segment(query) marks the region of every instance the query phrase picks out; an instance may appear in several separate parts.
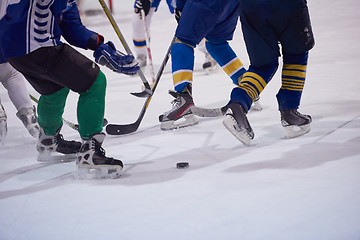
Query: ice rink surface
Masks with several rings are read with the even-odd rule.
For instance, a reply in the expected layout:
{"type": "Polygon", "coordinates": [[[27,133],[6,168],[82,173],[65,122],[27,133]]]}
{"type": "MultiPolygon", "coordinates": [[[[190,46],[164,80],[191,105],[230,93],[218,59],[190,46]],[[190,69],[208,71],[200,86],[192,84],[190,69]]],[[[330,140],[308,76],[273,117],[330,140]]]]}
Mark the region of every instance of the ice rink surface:
{"type": "MultiPolygon", "coordinates": [[[[261,95],[262,112],[249,112],[248,117],[256,136],[250,147],[245,147],[226,130],[222,123],[223,118],[201,118],[197,126],[165,132],[160,130],[158,116],[171,108],[172,97],[166,92],[172,88],[171,61],[167,65],[141,125],[136,133],[123,136],[107,136],[103,145],[108,155],[121,159],[125,164],[122,176],[118,179],[96,180],[79,180],[74,177],[75,163],[51,164],[38,164],[35,143],[15,115],[16,111],[4,88],[0,86],[0,96],[8,116],[8,134],[5,145],[0,147],[0,240],[78,240],[118,239],[131,240],[307,240],[360,240],[360,230],[360,33],[359,0],[334,1],[319,0],[308,1],[316,43],[314,49],[310,51],[306,82],[299,112],[310,114],[313,120],[311,133],[295,139],[285,140],[275,97],[280,85],[280,69],[261,95]],[[184,169],[176,169],[176,162],[187,161],[191,167],[184,169]]],[[[108,79],[105,116],[110,123],[130,123],[136,120],[144,101],[129,94],[140,91],[142,83],[139,77],[130,77],[102,68],[108,79]]],[[[233,84],[221,69],[209,75],[201,69],[205,56],[196,49],[193,92],[195,104],[202,107],[220,107],[227,103],[233,84]]],[[[175,30],[176,23],[163,0],[154,16],[151,27],[151,48],[156,72],[162,62],[175,30]]],[[[114,4],[114,18],[131,47],[131,22],[133,1],[117,0],[114,4]]],[[[101,15],[87,16],[82,20],[87,27],[105,36],[106,40],[112,40],[120,50],[125,51],[105,15],[101,15]]],[[[247,68],[249,63],[242,37],[239,23],[231,45],[247,68]]],[[[77,94],[70,93],[64,115],[65,119],[76,123],[77,94]]],[[[77,132],[64,125],[62,131],[66,139],[81,140],[77,132]]],[[[78,50],[92,58],[92,51],[78,50]]],[[[29,93],[40,96],[28,85],[29,93]]],[[[145,69],[145,74],[150,80],[149,69],[145,69]]],[[[94,0],[96,7],[101,11],[101,6],[94,0]]]]}

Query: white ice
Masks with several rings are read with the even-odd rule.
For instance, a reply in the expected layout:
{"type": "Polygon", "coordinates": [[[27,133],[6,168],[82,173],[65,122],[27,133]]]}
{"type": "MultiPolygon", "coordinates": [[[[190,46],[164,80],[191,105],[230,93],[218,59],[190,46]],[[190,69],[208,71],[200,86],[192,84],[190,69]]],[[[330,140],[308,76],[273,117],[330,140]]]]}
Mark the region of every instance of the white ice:
{"type": "MultiPolygon", "coordinates": [[[[360,19],[359,14],[360,4],[359,0],[327,1],[308,1],[316,44],[310,55],[306,81],[300,111],[313,116],[312,131],[301,137],[289,140],[284,139],[275,96],[280,85],[280,70],[261,95],[262,112],[249,112],[248,118],[256,135],[250,147],[245,147],[226,130],[222,123],[223,118],[201,118],[199,124],[192,127],[166,132],[160,130],[157,116],[170,109],[172,98],[167,92],[172,86],[170,61],[167,66],[138,131],[132,134],[123,136],[107,136],[104,145],[108,155],[122,159],[125,165],[121,178],[113,180],[74,180],[75,163],[51,164],[38,164],[35,143],[15,115],[16,111],[9,99],[4,88],[0,86],[0,96],[8,115],[8,134],[5,145],[0,147],[0,240],[122,239],[127,240],[185,240],[360,240],[360,234],[360,19]],[[182,170],[176,169],[175,164],[180,161],[188,161],[191,167],[182,170]]],[[[106,117],[110,123],[130,123],[136,120],[144,101],[129,94],[142,90],[140,77],[130,77],[102,68],[108,79],[106,117]]],[[[194,98],[196,105],[203,107],[218,107],[225,104],[233,87],[230,79],[220,70],[209,76],[201,68],[205,56],[196,50],[194,81],[194,98]]],[[[156,72],[162,62],[176,27],[176,23],[163,0],[158,11],[154,16],[151,28],[151,48],[156,72]]],[[[113,0],[115,18],[127,42],[131,46],[131,34],[132,0],[113,0]]],[[[102,34],[108,40],[112,40],[120,50],[125,51],[106,17],[102,15],[85,17],[84,22],[89,28],[102,34]]],[[[245,65],[249,64],[239,25],[231,45],[245,65]]],[[[76,123],[77,94],[70,93],[64,115],[65,119],[76,123]]],[[[62,132],[67,139],[80,139],[78,133],[64,125],[62,132]]],[[[92,52],[80,50],[84,54],[92,59],[92,52]]],[[[28,85],[29,92],[38,97],[37,93],[28,85]]],[[[101,10],[100,4],[93,0],[94,7],[101,10]]],[[[148,68],[144,74],[151,80],[148,68]]]]}

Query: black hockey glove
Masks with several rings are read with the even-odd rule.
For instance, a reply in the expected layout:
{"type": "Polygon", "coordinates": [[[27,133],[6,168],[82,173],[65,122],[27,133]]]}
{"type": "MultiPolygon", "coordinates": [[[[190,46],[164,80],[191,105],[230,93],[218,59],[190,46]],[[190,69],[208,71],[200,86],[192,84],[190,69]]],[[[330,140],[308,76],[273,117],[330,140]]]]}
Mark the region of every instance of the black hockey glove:
{"type": "Polygon", "coordinates": [[[117,50],[116,49],[114,45],[111,41],[108,42],[99,46],[94,52],[95,62],[101,65],[105,66],[114,71],[119,73],[123,73],[128,75],[132,75],[136,74],[139,69],[140,69],[137,62],[135,61],[133,56],[131,55],[126,55],[117,50]]]}
{"type": "Polygon", "coordinates": [[[177,21],[178,24],[179,22],[179,21],[181,14],[181,10],[180,10],[177,8],[175,8],[175,13],[174,13],[176,21],[177,21]]]}
{"type": "Polygon", "coordinates": [[[145,14],[145,16],[147,16],[149,12],[152,2],[152,0],[135,0],[135,8],[134,10],[136,14],[140,14],[141,10],[144,10],[145,14]]]}

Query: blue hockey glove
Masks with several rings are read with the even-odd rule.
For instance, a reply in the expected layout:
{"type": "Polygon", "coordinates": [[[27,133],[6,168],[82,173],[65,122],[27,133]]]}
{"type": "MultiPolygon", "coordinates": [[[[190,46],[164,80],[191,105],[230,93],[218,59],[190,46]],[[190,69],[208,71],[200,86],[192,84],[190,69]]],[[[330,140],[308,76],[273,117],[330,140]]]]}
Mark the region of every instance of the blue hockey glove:
{"type": "Polygon", "coordinates": [[[137,72],[140,68],[132,55],[126,55],[117,50],[116,49],[114,45],[110,40],[108,43],[102,44],[95,50],[93,55],[95,58],[95,62],[99,64],[107,67],[114,71],[119,73],[123,73],[129,75],[133,75],[137,73],[137,72]]]}

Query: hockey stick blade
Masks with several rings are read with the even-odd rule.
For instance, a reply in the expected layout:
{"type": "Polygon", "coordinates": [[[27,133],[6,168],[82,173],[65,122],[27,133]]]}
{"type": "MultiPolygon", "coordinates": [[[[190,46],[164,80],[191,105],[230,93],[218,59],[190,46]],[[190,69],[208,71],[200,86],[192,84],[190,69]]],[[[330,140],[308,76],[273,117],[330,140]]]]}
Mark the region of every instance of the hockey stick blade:
{"type": "Polygon", "coordinates": [[[139,69],[138,74],[143,81],[143,83],[145,88],[142,92],[134,93],[130,93],[133,95],[137,97],[144,98],[148,97],[152,95],[153,91],[151,88],[151,87],[148,82],[147,82],[143,73],[140,68],[140,71],[139,69]]]}
{"type": "Polygon", "coordinates": [[[171,48],[174,42],[176,37],[174,36],[168,49],[164,59],[157,74],[154,84],[152,88],[152,95],[148,96],[141,110],[137,120],[133,123],[121,125],[119,124],[108,124],[106,127],[106,132],[110,135],[122,135],[132,133],[136,131],[140,125],[141,122],[143,118],[156,88],[159,82],[161,76],[170,56],[171,48]]]}
{"type": "Polygon", "coordinates": [[[144,116],[149,103],[151,99],[151,95],[150,97],[148,97],[142,109],[138,118],[134,123],[121,125],[119,124],[109,124],[106,126],[106,130],[107,134],[112,135],[122,135],[129,134],[134,132],[138,129],[141,122],[144,116]]]}
{"type": "Polygon", "coordinates": [[[133,95],[140,98],[144,98],[148,97],[152,95],[152,92],[149,92],[148,89],[145,89],[145,90],[141,92],[131,93],[133,95]]]}
{"type": "Polygon", "coordinates": [[[204,117],[219,117],[225,115],[227,109],[227,105],[224,106],[220,108],[212,108],[212,109],[197,107],[198,106],[193,106],[191,109],[192,113],[197,116],[204,117]]]}

